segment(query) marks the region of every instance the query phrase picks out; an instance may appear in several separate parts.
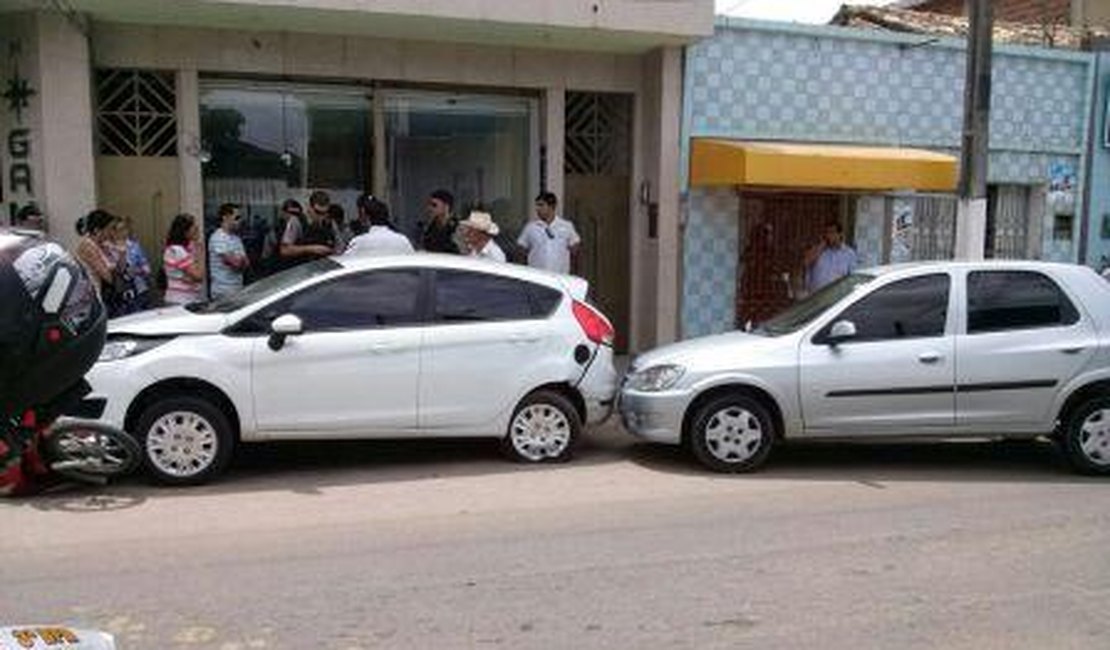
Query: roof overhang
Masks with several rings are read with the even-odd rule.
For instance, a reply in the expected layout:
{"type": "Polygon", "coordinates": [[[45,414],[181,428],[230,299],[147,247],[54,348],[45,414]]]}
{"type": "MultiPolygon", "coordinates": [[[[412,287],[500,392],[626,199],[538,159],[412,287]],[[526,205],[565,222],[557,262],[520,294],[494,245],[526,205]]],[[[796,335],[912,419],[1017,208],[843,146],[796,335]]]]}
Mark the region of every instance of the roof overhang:
{"type": "Polygon", "coordinates": [[[65,11],[77,20],[180,27],[209,28],[251,31],[282,31],[360,36],[405,40],[438,41],[486,45],[638,54],[663,46],[681,46],[713,34],[713,6],[710,0],[618,0],[602,3],[577,3],[537,0],[477,0],[465,3],[459,0],[223,0],[70,0],[48,3],[43,0],[0,0],[0,11],[43,10],[65,11]]]}
{"type": "Polygon", "coordinates": [[[957,187],[958,161],[954,156],[918,149],[743,141],[709,138],[696,138],[692,140],[690,163],[690,186],[728,185],[733,186],[884,191],[907,189],[920,191],[951,192],[957,187]]]}

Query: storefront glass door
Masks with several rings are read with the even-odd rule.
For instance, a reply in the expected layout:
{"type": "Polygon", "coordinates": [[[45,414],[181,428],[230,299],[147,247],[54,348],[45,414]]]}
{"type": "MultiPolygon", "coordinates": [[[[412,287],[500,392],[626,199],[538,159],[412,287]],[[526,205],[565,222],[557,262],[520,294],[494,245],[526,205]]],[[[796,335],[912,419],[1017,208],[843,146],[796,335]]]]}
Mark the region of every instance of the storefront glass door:
{"type": "Polygon", "coordinates": [[[258,253],[267,232],[276,225],[281,202],[292,197],[304,203],[312,190],[323,189],[345,209],[348,219],[357,216],[355,202],[359,192],[370,191],[389,203],[397,226],[417,243],[429,192],[445,188],[456,197],[455,213],[462,218],[478,204],[491,212],[510,240],[530,216],[532,200],[539,187],[538,112],[534,98],[439,92],[340,86],[216,79],[201,82],[201,157],[206,216],[211,230],[218,206],[225,202],[238,203],[247,219],[243,240],[252,254],[258,253]]]}
{"type": "Polygon", "coordinates": [[[470,208],[479,205],[492,213],[503,232],[514,237],[531,213],[532,200],[539,187],[538,129],[536,101],[531,98],[385,89],[374,93],[385,121],[386,191],[398,227],[417,242],[429,192],[444,188],[456,196],[455,213],[464,219],[470,208]]]}

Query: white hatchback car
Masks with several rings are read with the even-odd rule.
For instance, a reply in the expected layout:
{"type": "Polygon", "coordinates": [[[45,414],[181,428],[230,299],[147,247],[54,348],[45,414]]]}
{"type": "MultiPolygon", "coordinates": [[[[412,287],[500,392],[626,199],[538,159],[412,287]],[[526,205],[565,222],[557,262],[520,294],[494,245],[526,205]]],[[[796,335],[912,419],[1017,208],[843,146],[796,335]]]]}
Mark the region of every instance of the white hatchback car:
{"type": "Polygon", "coordinates": [[[445,255],[418,254],[392,257],[337,257],[311,262],[253,284],[230,298],[192,306],[161,309],[110,321],[107,345],[87,378],[93,389],[89,399],[105,421],[135,434],[142,444],[147,469],[156,479],[168,484],[197,484],[224,470],[238,441],[426,437],[497,437],[511,457],[532,463],[567,459],[584,426],[607,418],[617,389],[610,321],[586,301],[587,281],[519,266],[445,255]]]}
{"type": "Polygon", "coordinates": [[[630,431],[649,440],[688,445],[698,461],[717,471],[746,471],[761,465],[779,439],[991,436],[1021,438],[1053,435],[1076,470],[1110,475],[1110,285],[1087,267],[1033,262],[939,262],[866,269],[834,283],[753,330],[695,339],[657,349],[635,359],[625,379],[619,400],[623,422],[630,431]]]}

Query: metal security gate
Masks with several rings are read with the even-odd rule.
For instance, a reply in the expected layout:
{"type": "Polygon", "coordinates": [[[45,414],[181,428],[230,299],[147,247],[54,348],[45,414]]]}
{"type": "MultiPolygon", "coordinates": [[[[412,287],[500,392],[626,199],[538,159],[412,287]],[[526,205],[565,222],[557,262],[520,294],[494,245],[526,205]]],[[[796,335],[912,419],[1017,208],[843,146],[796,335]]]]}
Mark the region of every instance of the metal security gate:
{"type": "Polygon", "coordinates": [[[985,257],[1003,259],[1022,259],[1029,256],[1029,187],[1020,185],[998,185],[990,187],[985,257]]]}
{"type": "Polygon", "coordinates": [[[914,223],[909,235],[909,243],[913,260],[941,260],[952,259],[954,254],[955,236],[956,198],[944,196],[923,196],[915,198],[914,211],[914,223]]]}
{"type": "Polygon", "coordinates": [[[850,198],[842,195],[764,192],[742,195],[740,211],[740,225],[742,236],[737,282],[737,325],[741,327],[748,322],[758,323],[780,312],[791,304],[804,288],[804,252],[821,239],[826,225],[831,221],[840,221],[846,234],[853,231],[843,219],[850,198]]]}
{"type": "MultiPolygon", "coordinates": [[[[984,258],[1013,259],[1024,259],[1035,257],[1038,253],[1030,215],[1030,187],[1022,185],[992,185],[989,189],[984,258]]],[[[913,225],[907,233],[907,242],[910,248],[910,259],[918,261],[952,259],[954,255],[957,199],[951,196],[927,196],[918,196],[913,199],[913,225]]]]}

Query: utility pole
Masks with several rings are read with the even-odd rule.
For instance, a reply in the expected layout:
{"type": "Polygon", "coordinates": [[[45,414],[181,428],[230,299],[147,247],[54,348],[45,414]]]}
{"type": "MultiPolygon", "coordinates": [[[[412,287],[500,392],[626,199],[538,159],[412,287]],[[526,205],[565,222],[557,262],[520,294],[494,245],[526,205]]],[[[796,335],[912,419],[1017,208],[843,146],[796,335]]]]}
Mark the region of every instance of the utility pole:
{"type": "Polygon", "coordinates": [[[992,35],[993,21],[991,0],[966,0],[969,20],[963,127],[956,224],[955,258],[962,260],[980,260],[984,255],[987,214],[987,185],[991,80],[992,35]]]}

